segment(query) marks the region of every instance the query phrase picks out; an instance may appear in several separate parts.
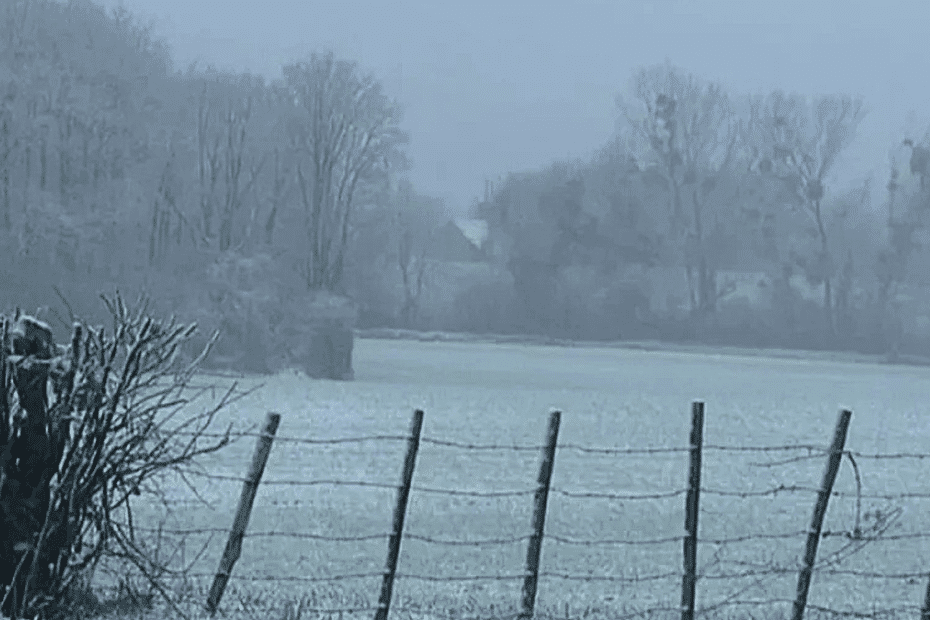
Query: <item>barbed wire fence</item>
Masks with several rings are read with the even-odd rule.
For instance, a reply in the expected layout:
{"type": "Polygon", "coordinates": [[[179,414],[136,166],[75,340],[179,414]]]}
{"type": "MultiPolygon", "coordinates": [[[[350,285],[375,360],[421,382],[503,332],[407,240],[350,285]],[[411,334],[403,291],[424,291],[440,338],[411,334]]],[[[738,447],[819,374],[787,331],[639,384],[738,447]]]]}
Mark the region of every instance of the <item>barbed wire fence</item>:
{"type": "Polygon", "coordinates": [[[377,605],[351,596],[344,607],[318,607],[301,598],[299,614],[337,615],[373,613],[375,620],[387,620],[391,612],[461,620],[461,613],[419,608],[414,604],[391,605],[395,579],[435,583],[522,582],[519,609],[493,618],[527,620],[533,617],[541,580],[635,585],[650,582],[680,583],[680,605],[614,610],[611,619],[679,616],[684,620],[735,610],[777,611],[800,620],[808,609],[825,617],[892,618],[908,615],[930,620],[930,571],[890,571],[841,569],[840,563],[873,543],[930,539],[930,532],[889,533],[901,513],[900,508],[863,517],[862,499],[930,499],[930,492],[863,493],[859,461],[891,462],[929,459],[930,453],[865,453],[847,449],[844,443],[852,412],[841,410],[830,445],[796,444],[769,446],[738,446],[703,443],[704,403],[692,402],[690,444],[678,447],[612,448],[558,442],[561,412],[550,414],[544,445],[479,444],[422,436],[423,410],[415,410],[409,433],[323,439],[318,438],[275,436],[280,416],[270,412],[263,431],[233,433],[240,438],[255,438],[258,444],[246,477],[190,471],[210,480],[240,482],[244,486],[232,527],[146,528],[134,525],[135,532],[163,535],[226,534],[229,540],[216,573],[187,573],[188,577],[213,580],[205,608],[212,614],[219,610],[226,584],[232,580],[245,583],[298,584],[308,588],[360,579],[381,580],[377,605]],[[318,486],[378,488],[397,492],[391,531],[349,537],[306,532],[246,531],[258,485],[307,487],[318,486]],[[684,498],[684,534],[651,538],[582,539],[545,532],[546,513],[550,494],[571,500],[600,499],[617,502],[641,502],[684,498]],[[404,520],[411,493],[477,498],[525,498],[533,502],[530,532],[514,536],[476,539],[449,539],[405,531],[404,520]],[[307,540],[334,543],[386,540],[388,544],[384,570],[319,576],[237,574],[233,571],[245,538],[307,540]],[[272,442],[321,447],[388,442],[406,443],[400,484],[334,478],[261,480],[272,442]],[[560,452],[616,457],[688,455],[687,487],[652,493],[577,492],[550,484],[560,452]],[[540,452],[539,473],[535,487],[520,490],[488,491],[422,486],[413,483],[418,451],[422,443],[445,449],[478,452],[540,452]],[[700,537],[700,498],[714,496],[752,500],[789,494],[814,496],[809,525],[806,529],[719,537],[700,537]],[[681,570],[630,575],[586,574],[564,572],[541,565],[541,549],[546,541],[585,548],[612,546],[641,547],[682,544],[681,570]],[[763,468],[819,459],[826,460],[820,487],[783,483],[756,490],[719,489],[701,481],[703,454],[715,452],[789,456],[754,464],[763,468]],[[526,558],[522,570],[497,574],[446,576],[403,572],[402,540],[416,540],[432,546],[480,548],[526,544],[526,558]],[[903,601],[898,606],[866,609],[830,607],[808,602],[813,575],[836,576],[872,581],[927,582],[923,600],[903,601]],[[728,560],[738,568],[724,571],[716,550],[752,541],[779,541],[788,544],[801,542],[802,560],[794,566],[772,561],[728,560]],[[823,530],[824,518],[831,498],[855,499],[855,524],[848,530],[823,530]],[[796,597],[746,597],[746,593],[771,578],[797,576],[796,597]],[[749,581],[716,601],[697,606],[701,583],[732,583],[749,581]],[[843,458],[854,468],[856,492],[834,490],[834,484],[843,458]],[[844,542],[822,558],[817,556],[820,541],[831,538],[844,542]],[[714,558],[698,570],[699,549],[714,548],[714,558]]]}

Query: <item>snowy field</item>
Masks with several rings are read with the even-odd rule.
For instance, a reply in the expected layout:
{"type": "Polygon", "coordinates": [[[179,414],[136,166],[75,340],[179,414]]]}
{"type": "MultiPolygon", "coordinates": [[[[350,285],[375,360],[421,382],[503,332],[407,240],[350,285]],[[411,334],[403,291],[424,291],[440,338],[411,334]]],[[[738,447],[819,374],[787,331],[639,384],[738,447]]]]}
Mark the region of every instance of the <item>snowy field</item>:
{"type": "MultiPolygon", "coordinates": [[[[261,380],[265,386],[223,415],[241,430],[260,427],[269,409],[283,414],[278,438],[325,438],[407,433],[413,408],[425,409],[424,437],[482,444],[540,445],[550,409],[563,410],[560,443],[597,447],[685,447],[688,441],[691,400],[706,401],[705,444],[733,446],[828,445],[841,406],[854,411],[846,448],[864,453],[930,452],[927,403],[930,392],[930,368],[606,349],[357,339],[354,382],[315,381],[290,372],[261,380]]],[[[550,495],[546,534],[589,544],[545,540],[541,571],[594,579],[540,578],[538,608],[556,615],[615,615],[647,608],[676,607],[680,599],[681,543],[628,544],[682,535],[684,495],[640,501],[571,496],[556,492],[550,495]]],[[[707,540],[747,537],[748,541],[699,545],[698,608],[728,599],[743,604],[722,609],[724,616],[787,611],[785,603],[755,606],[753,602],[793,599],[798,565],[815,495],[808,492],[742,497],[708,492],[701,496],[700,537],[707,540]]],[[[873,526],[875,510],[901,512],[885,535],[899,538],[870,544],[814,576],[809,603],[846,611],[920,606],[927,579],[884,576],[930,570],[930,539],[902,536],[930,531],[930,501],[893,495],[930,492],[930,459],[857,459],[862,483],[861,528],[873,526]]],[[[380,579],[344,579],[333,586],[300,581],[308,578],[382,570],[388,540],[332,542],[297,537],[247,536],[226,601],[256,588],[280,593],[329,592],[318,604],[376,603],[380,579]]],[[[371,487],[269,485],[260,487],[249,532],[355,537],[388,533],[395,492],[371,487]]],[[[529,534],[532,495],[481,498],[412,492],[405,532],[441,540],[507,539],[529,534]]],[[[687,454],[599,455],[568,449],[557,452],[552,485],[569,493],[662,494],[685,488],[687,454]]],[[[274,444],[265,481],[354,480],[397,484],[405,447],[402,441],[321,446],[281,441],[274,444]]],[[[533,490],[537,474],[538,452],[471,451],[425,443],[420,447],[414,486],[477,491],[533,490]]],[[[703,488],[731,493],[763,491],[779,485],[817,487],[822,476],[824,457],[796,459],[807,451],[743,453],[709,449],[704,453],[703,488]]],[[[480,546],[442,546],[411,538],[403,541],[398,574],[438,577],[521,574],[527,542],[480,546]]],[[[518,610],[521,579],[441,582],[399,577],[394,590],[395,605],[502,615],[518,610]]],[[[196,479],[206,507],[179,488],[168,528],[226,528],[231,522],[241,485],[234,481],[196,479]]],[[[843,461],[824,529],[852,531],[856,513],[856,480],[848,460],[843,461]]],[[[248,437],[204,463],[212,475],[243,476],[255,442],[248,437]]],[[[226,537],[216,533],[192,572],[213,573],[226,537]]],[[[824,538],[819,557],[826,558],[850,545],[845,537],[824,538]]],[[[192,535],[185,546],[189,561],[207,539],[192,535]]]]}

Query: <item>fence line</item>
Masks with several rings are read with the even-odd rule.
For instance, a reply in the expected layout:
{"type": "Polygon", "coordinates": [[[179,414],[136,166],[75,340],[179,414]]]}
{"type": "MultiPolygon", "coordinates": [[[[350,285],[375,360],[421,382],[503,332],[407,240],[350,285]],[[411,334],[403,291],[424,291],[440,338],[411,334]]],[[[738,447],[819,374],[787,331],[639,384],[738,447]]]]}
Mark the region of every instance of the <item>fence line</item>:
{"type": "MultiPolygon", "coordinates": [[[[923,610],[919,605],[864,612],[817,607],[800,601],[803,587],[809,589],[812,573],[868,580],[922,580],[928,577],[926,570],[886,572],[835,568],[845,556],[859,551],[865,543],[930,539],[930,532],[885,533],[897,514],[864,533],[858,528],[861,499],[930,499],[930,492],[862,493],[860,484],[855,493],[834,490],[825,480],[820,487],[784,483],[761,489],[733,490],[702,486],[700,452],[779,454],[797,452],[805,454],[749,465],[761,467],[776,467],[814,458],[830,457],[834,480],[843,454],[859,459],[892,460],[929,458],[930,454],[908,452],[865,453],[840,447],[802,444],[766,446],[734,446],[703,444],[700,434],[692,436],[688,447],[657,447],[635,448],[601,447],[558,442],[556,432],[545,445],[514,445],[461,442],[419,435],[419,428],[405,435],[384,434],[324,439],[276,435],[275,441],[318,446],[340,446],[370,442],[415,442],[456,450],[510,452],[541,451],[548,455],[549,470],[543,485],[545,455],[536,488],[501,491],[485,491],[412,485],[413,459],[404,468],[401,485],[365,480],[315,479],[274,479],[261,482],[269,486],[358,486],[399,492],[394,528],[387,532],[353,536],[342,536],[302,532],[245,532],[243,537],[308,539],[332,543],[350,543],[388,539],[390,547],[385,571],[312,576],[237,574],[231,578],[245,582],[329,583],[361,579],[382,579],[382,595],[376,607],[353,608],[354,612],[375,611],[377,620],[386,620],[390,609],[405,611],[403,606],[392,605],[390,599],[394,579],[442,583],[524,580],[522,610],[511,617],[526,619],[532,617],[537,587],[541,579],[625,584],[681,580],[683,602],[677,607],[655,607],[623,617],[635,617],[662,611],[681,613],[683,620],[727,606],[792,604],[796,620],[808,609],[841,616],[874,617],[906,610],[923,610]],[[552,493],[572,500],[653,501],[686,496],[687,519],[683,535],[641,539],[579,539],[544,532],[545,498],[552,493]],[[535,497],[533,530],[525,534],[476,540],[437,538],[403,530],[403,513],[400,496],[406,493],[489,498],[535,497]],[[689,453],[691,460],[687,487],[656,493],[627,493],[571,490],[550,484],[554,454],[568,450],[591,455],[629,456],[689,453]],[[702,495],[748,499],[793,494],[817,496],[821,523],[812,522],[810,528],[778,533],[758,533],[728,537],[701,537],[698,532],[698,497],[702,495]],[[539,565],[542,541],[564,545],[595,546],[644,546],[684,544],[684,569],[643,575],[590,575],[562,572],[539,565]],[[432,545],[455,547],[482,547],[528,544],[525,571],[510,574],[454,575],[411,574],[404,572],[400,543],[404,538],[432,545]],[[703,544],[717,548],[764,540],[799,540],[806,539],[807,557],[800,575],[796,566],[735,562],[746,570],[719,570],[716,563],[699,570],[697,555],[703,544]],[[742,600],[738,592],[704,607],[695,604],[700,582],[727,581],[799,574],[798,595],[793,599],[742,600]],[[851,531],[821,529],[828,498],[857,498],[856,528],[851,531]],[[846,538],[846,544],[820,561],[815,558],[818,541],[831,537],[846,538]]],[[[223,528],[139,528],[135,531],[179,535],[227,533],[223,528]]],[[[218,474],[186,469],[183,473],[209,479],[248,483],[253,478],[218,474]]],[[[209,436],[262,437],[263,433],[247,432],[208,434],[209,436]]],[[[930,608],[930,579],[926,596],[925,608],[930,608]]],[[[186,573],[192,577],[210,577],[200,573],[186,573]]],[[[698,402],[692,404],[693,419],[698,409],[698,402]]],[[[336,608],[319,613],[339,613],[336,608]]]]}
{"type": "MultiPolygon", "coordinates": [[[[661,446],[632,448],[587,446],[573,443],[558,443],[557,448],[561,451],[570,450],[586,453],[596,453],[608,455],[650,455],[666,453],[688,454],[691,449],[687,446],[671,447],[661,446]]],[[[410,439],[408,435],[379,434],[350,437],[326,438],[312,438],[288,436],[276,436],[276,442],[280,442],[313,445],[333,445],[379,441],[389,441],[404,442],[410,439]]],[[[458,448],[467,450],[498,451],[504,452],[513,451],[538,452],[546,448],[546,445],[490,444],[482,444],[434,438],[423,435],[419,442],[444,447],[458,448]]],[[[772,446],[741,446],[710,444],[705,444],[704,451],[745,452],[770,452],[803,451],[826,454],[829,450],[821,446],[806,444],[788,444],[772,446]]],[[[189,432],[174,433],[179,436],[198,436],[208,438],[259,438],[261,433],[253,431],[232,431],[228,433],[208,432],[201,433],[189,432]]],[[[896,457],[909,458],[917,456],[930,458],[930,453],[923,455],[915,453],[899,453],[901,454],[876,455],[880,458],[891,458],[896,457]]],[[[854,457],[861,454],[854,452],[854,457]]],[[[870,456],[863,454],[864,459],[870,456]]]]}
{"type": "MultiPolygon", "coordinates": [[[[643,501],[678,497],[687,493],[688,489],[684,488],[658,493],[637,493],[575,492],[557,487],[551,487],[550,492],[572,498],[581,499],[605,499],[629,501],[643,501]]],[[[822,492],[818,487],[784,484],[756,491],[727,490],[701,487],[700,492],[709,495],[724,496],[744,498],[774,496],[790,493],[805,493],[816,495],[822,492]]],[[[261,483],[266,486],[321,486],[323,485],[368,487],[395,490],[399,487],[395,484],[356,480],[321,479],[311,480],[283,479],[273,479],[261,483]]],[[[490,498],[529,496],[536,492],[532,489],[500,491],[474,491],[417,486],[413,486],[412,491],[433,494],[490,498]]],[[[869,499],[930,499],[930,492],[868,493],[834,491],[829,492],[831,497],[869,499]]],[[[183,474],[209,479],[241,482],[245,482],[248,478],[232,475],[210,474],[193,470],[184,470],[183,474]]]]}
{"type": "MultiPolygon", "coordinates": [[[[789,460],[760,463],[756,466],[768,466],[785,464],[793,462],[797,459],[806,459],[829,454],[829,448],[810,444],[789,444],[770,446],[742,446],[711,444],[704,444],[703,451],[759,453],[776,452],[806,451],[811,454],[789,460]]],[[[688,446],[631,448],[584,446],[570,443],[565,444],[559,443],[557,447],[559,451],[571,450],[591,454],[618,455],[688,454],[691,450],[688,446]]],[[[291,443],[313,445],[335,445],[381,441],[403,442],[409,440],[409,435],[395,435],[385,434],[350,437],[319,439],[277,435],[275,439],[275,443],[291,443]]],[[[470,450],[493,451],[505,452],[509,451],[538,452],[546,446],[538,445],[477,444],[472,443],[424,437],[420,439],[421,444],[426,444],[470,450]]],[[[850,454],[856,458],[882,460],[930,459],[930,452],[925,453],[913,452],[867,453],[854,450],[844,450],[843,454],[850,454]]],[[[213,438],[259,438],[262,434],[252,431],[241,431],[226,433],[207,432],[201,433],[180,431],[172,434],[179,436],[213,438]]]]}
{"type": "MultiPolygon", "coordinates": [[[[648,546],[678,544],[683,541],[685,535],[651,539],[634,540],[624,539],[578,539],[546,533],[545,539],[555,543],[580,546],[648,546]]],[[[353,543],[388,539],[392,532],[355,536],[337,536],[297,532],[260,531],[246,534],[248,538],[283,538],[312,540],[336,543],[353,543]]],[[[532,534],[511,537],[475,540],[448,540],[406,532],[404,538],[442,546],[471,546],[475,547],[502,546],[528,542],[532,534]]],[[[789,532],[770,534],[753,534],[728,538],[718,538],[698,537],[698,543],[706,545],[724,546],[760,540],[803,539],[809,534],[808,529],[789,532]]],[[[890,542],[904,540],[930,539],[930,532],[917,532],[856,538],[852,531],[821,531],[822,538],[839,536],[858,541],[869,542],[890,542]]],[[[136,533],[166,534],[187,536],[201,534],[227,534],[228,528],[156,528],[133,525],[136,533]]],[[[129,525],[120,523],[123,528],[129,525]]]]}

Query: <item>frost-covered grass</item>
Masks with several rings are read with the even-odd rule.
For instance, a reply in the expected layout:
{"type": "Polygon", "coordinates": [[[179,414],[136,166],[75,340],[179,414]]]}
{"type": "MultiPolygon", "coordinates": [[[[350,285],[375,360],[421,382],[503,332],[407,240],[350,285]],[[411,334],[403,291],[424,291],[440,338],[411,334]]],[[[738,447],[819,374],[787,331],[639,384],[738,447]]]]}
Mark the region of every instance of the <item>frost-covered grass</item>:
{"type": "MultiPolygon", "coordinates": [[[[691,400],[706,401],[706,445],[757,446],[795,444],[828,445],[840,406],[854,410],[847,448],[863,452],[930,452],[930,428],[926,422],[930,368],[605,349],[357,339],[354,382],[313,381],[289,372],[264,380],[265,387],[227,412],[239,427],[260,426],[268,409],[283,413],[278,437],[319,438],[406,433],[413,408],[426,410],[423,436],[482,444],[540,444],[550,409],[563,410],[560,443],[607,447],[681,447],[687,445],[691,400]]],[[[549,540],[543,544],[542,570],[565,574],[640,578],[634,583],[541,579],[538,602],[553,615],[612,615],[653,606],[676,607],[680,597],[681,544],[580,546],[549,540]]],[[[238,592],[259,593],[271,588],[279,599],[313,593],[340,608],[347,600],[376,602],[379,579],[346,580],[332,588],[291,579],[382,570],[387,541],[327,542],[306,539],[258,536],[247,538],[225,602],[231,610],[240,605],[238,592]],[[249,575],[279,580],[249,584],[241,579],[249,575]]],[[[389,532],[394,494],[391,490],[345,486],[294,486],[267,484],[260,488],[249,531],[351,536],[389,532]]],[[[684,495],[647,501],[616,501],[551,494],[546,533],[572,539],[633,541],[682,535],[684,495]]],[[[710,605],[731,595],[742,601],[793,598],[803,536],[718,546],[706,542],[699,547],[699,569],[712,576],[783,567],[789,571],[743,579],[709,577],[698,582],[698,606],[710,605]]],[[[445,540],[505,538],[528,534],[532,497],[476,498],[412,493],[405,531],[445,540]]],[[[557,454],[552,486],[574,493],[660,493],[685,487],[687,454],[608,456],[563,450],[557,454]]],[[[277,441],[264,476],[266,481],[329,479],[398,483],[404,448],[403,441],[323,446],[277,441]]],[[[433,488],[487,491],[532,489],[537,473],[537,452],[466,451],[423,443],[413,484],[433,488]]],[[[764,497],[701,496],[700,536],[706,539],[799,532],[808,527],[814,495],[786,493],[764,497]]],[[[823,470],[822,456],[768,468],[761,463],[807,453],[738,453],[709,450],[704,453],[703,486],[715,490],[758,491],[782,484],[817,487],[823,470]]],[[[440,546],[405,538],[398,572],[438,577],[521,573],[526,541],[499,546],[440,546]]],[[[518,610],[521,580],[438,583],[400,578],[394,588],[396,605],[496,615],[518,610]]],[[[831,608],[868,612],[880,607],[920,606],[927,580],[870,578],[816,573],[809,602],[831,608]]],[[[930,544],[922,538],[873,543],[834,569],[890,573],[925,572],[930,564],[930,544]]],[[[930,460],[859,460],[864,494],[930,493],[930,460]]],[[[169,528],[227,527],[231,522],[241,484],[201,479],[199,489],[212,507],[188,503],[176,507],[169,528]]],[[[928,531],[930,501],[915,499],[886,500],[864,497],[861,512],[904,508],[893,534],[928,531]]],[[[240,477],[247,469],[254,443],[249,437],[207,463],[210,473],[240,477]]],[[[824,529],[851,530],[854,524],[855,497],[833,498],[824,529]]],[[[213,573],[226,537],[216,534],[193,572],[213,573]]],[[[722,616],[770,617],[788,606],[725,608],[722,616]]],[[[844,461],[835,489],[855,493],[853,469],[844,461]]],[[[821,543],[821,558],[849,543],[832,536],[821,543]]],[[[207,539],[193,535],[186,544],[190,555],[207,539]]]]}

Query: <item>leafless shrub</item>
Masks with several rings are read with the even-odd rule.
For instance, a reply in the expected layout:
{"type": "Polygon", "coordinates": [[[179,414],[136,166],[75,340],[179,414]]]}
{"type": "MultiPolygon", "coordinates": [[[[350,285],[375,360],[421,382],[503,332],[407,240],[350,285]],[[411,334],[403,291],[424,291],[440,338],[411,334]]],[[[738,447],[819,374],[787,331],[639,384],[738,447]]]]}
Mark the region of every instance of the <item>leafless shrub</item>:
{"type": "Polygon", "coordinates": [[[190,381],[217,338],[215,333],[192,363],[183,363],[178,355],[197,327],[150,317],[145,299],[130,309],[119,295],[103,299],[113,319],[112,331],[75,323],[70,347],[53,345],[49,326],[29,316],[15,317],[13,322],[3,319],[0,353],[0,534],[0,567],[0,590],[3,612],[12,617],[56,616],[64,612],[59,604],[77,583],[105,557],[116,557],[134,566],[154,590],[170,601],[163,579],[173,571],[137,537],[132,506],[137,497],[149,502],[161,493],[159,481],[172,471],[181,476],[199,456],[217,451],[231,442],[229,433],[204,435],[222,410],[246,394],[234,384],[217,399],[194,408],[190,406],[216,386],[194,389],[190,381]]]}

